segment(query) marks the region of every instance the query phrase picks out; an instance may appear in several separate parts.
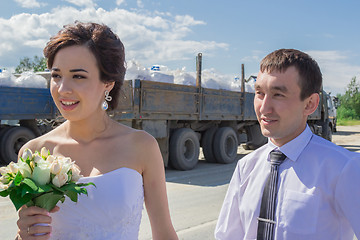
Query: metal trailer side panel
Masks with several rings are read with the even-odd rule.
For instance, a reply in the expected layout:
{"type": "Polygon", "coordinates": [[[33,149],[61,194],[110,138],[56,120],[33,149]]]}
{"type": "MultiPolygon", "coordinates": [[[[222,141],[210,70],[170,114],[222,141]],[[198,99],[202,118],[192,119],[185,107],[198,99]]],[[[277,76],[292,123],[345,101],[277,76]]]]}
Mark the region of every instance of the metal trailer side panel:
{"type": "Polygon", "coordinates": [[[316,110],[315,111],[315,112],[308,116],[308,120],[317,120],[321,119],[321,104],[320,102],[316,110]]]}
{"type": "Polygon", "coordinates": [[[257,121],[256,112],[255,114],[254,105],[254,98],[255,94],[253,93],[245,92],[245,97],[243,105],[244,112],[244,116],[243,120],[248,121],[257,121]]]}
{"type": "MultiPolygon", "coordinates": [[[[142,80],[139,93],[139,118],[144,119],[155,119],[178,120],[197,120],[199,112],[198,99],[199,97],[198,88],[191,86],[182,85],[167,83],[147,81],[142,80]]],[[[135,84],[136,89],[139,84],[135,84]]]]}
{"type": "Polygon", "coordinates": [[[37,119],[50,119],[55,117],[56,107],[52,99],[49,89],[32,88],[10,87],[0,87],[0,119],[5,120],[37,119]]]}
{"type": "Polygon", "coordinates": [[[124,82],[118,106],[113,117],[118,120],[123,119],[142,119],[165,120],[221,120],[226,121],[235,120],[240,121],[245,120],[249,121],[256,120],[256,116],[253,107],[253,93],[246,93],[224,90],[210,89],[204,88],[200,89],[194,86],[189,86],[176,84],[157,82],[142,80],[135,80],[134,88],[131,80],[124,82]]]}
{"type": "Polygon", "coordinates": [[[243,120],[243,106],[242,108],[243,100],[243,94],[240,92],[236,92],[224,90],[208,89],[204,88],[202,91],[202,102],[201,100],[202,108],[200,120],[243,120]]]}
{"type": "MultiPolygon", "coordinates": [[[[115,120],[138,129],[144,130],[152,135],[158,142],[163,158],[165,166],[168,166],[169,151],[169,141],[171,137],[171,130],[178,128],[187,128],[196,129],[203,132],[217,124],[237,129],[246,125],[257,122],[255,112],[253,108],[253,102],[254,94],[223,90],[209,89],[190,86],[167,83],[139,80],[135,80],[134,84],[130,81],[125,81],[119,101],[119,105],[115,111],[113,117],[115,120]]],[[[197,136],[201,137],[199,131],[197,136]]]]}
{"type": "Polygon", "coordinates": [[[319,120],[323,121],[328,118],[327,113],[327,102],[326,98],[327,94],[323,91],[321,91],[320,94],[320,100],[316,110],[315,111],[315,112],[308,116],[308,120],[319,120]]]}
{"type": "Polygon", "coordinates": [[[114,111],[109,113],[115,120],[126,119],[131,119],[135,118],[134,101],[134,94],[133,81],[131,80],[126,80],[124,82],[120,92],[118,101],[118,105],[114,111]]]}

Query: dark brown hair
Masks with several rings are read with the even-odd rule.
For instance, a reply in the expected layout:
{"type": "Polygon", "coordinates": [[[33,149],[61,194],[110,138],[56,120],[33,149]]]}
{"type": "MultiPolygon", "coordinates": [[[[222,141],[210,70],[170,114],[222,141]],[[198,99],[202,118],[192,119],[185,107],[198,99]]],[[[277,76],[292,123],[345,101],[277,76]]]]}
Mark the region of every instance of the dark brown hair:
{"type": "Polygon", "coordinates": [[[298,50],[292,49],[279,49],[269,54],[261,61],[260,66],[260,71],[262,72],[266,71],[270,73],[274,71],[285,72],[289,66],[294,66],[297,70],[300,77],[299,81],[299,85],[301,90],[300,95],[300,99],[303,100],[309,96],[314,93],[318,93],[321,91],[322,83],[322,75],[319,67],[316,61],[314,60],[307,54],[298,50]]]}
{"type": "Polygon", "coordinates": [[[112,32],[112,31],[108,26],[95,23],[84,23],[76,21],[74,24],[65,25],[55,36],[51,37],[44,50],[44,55],[47,59],[47,65],[50,70],[52,68],[55,56],[60,49],[70,46],[78,45],[87,47],[94,55],[96,59],[100,74],[100,80],[105,83],[110,82],[115,82],[115,85],[108,95],[112,96],[112,100],[109,104],[109,110],[114,110],[117,106],[121,87],[123,83],[126,70],[125,63],[125,54],[124,47],[118,36],[112,32]]]}

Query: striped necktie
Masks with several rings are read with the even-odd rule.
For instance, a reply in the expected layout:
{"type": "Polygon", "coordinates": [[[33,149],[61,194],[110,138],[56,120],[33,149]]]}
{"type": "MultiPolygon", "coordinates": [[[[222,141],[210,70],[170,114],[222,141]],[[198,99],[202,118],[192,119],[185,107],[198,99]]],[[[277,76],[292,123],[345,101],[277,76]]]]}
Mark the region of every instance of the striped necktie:
{"type": "Polygon", "coordinates": [[[258,225],[257,240],[270,240],[274,239],[274,230],[276,223],[274,220],[275,216],[276,197],[277,193],[278,171],[279,167],[281,163],[285,160],[286,156],[282,153],[278,151],[271,151],[270,154],[270,158],[271,170],[264,189],[261,204],[260,210],[260,214],[258,218],[258,225]]]}

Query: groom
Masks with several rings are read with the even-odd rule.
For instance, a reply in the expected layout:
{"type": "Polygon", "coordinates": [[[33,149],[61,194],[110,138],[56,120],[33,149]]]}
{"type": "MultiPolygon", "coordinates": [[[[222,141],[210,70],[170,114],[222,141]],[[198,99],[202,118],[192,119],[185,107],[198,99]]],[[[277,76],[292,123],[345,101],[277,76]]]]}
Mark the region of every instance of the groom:
{"type": "Polygon", "coordinates": [[[238,163],[232,178],[219,216],[215,232],[215,238],[220,240],[245,239],[274,239],[281,240],[308,239],[347,239],[352,240],[355,232],[356,236],[360,239],[360,154],[349,151],[313,134],[307,124],[307,117],[315,111],[319,102],[319,95],[322,84],[322,74],[316,62],[308,55],[300,51],[292,49],[280,49],[269,54],[261,61],[260,69],[255,86],[254,106],[263,136],[270,138],[267,144],[241,159],[238,163]],[[277,151],[278,156],[284,156],[274,159],[269,156],[272,151],[277,151]]]}

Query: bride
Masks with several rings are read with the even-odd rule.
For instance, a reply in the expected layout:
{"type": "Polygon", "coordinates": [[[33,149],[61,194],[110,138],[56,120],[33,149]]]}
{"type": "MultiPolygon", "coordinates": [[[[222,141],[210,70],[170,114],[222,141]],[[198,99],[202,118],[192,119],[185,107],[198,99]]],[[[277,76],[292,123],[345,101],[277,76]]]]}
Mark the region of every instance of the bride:
{"type": "Polygon", "coordinates": [[[81,169],[81,174],[85,176],[79,181],[95,183],[96,187],[87,186],[88,196],[80,195],[77,203],[67,200],[56,207],[50,212],[40,208],[23,206],[19,211],[18,230],[17,239],[64,239],[68,240],[89,239],[125,240],[138,239],[139,226],[144,201],[150,220],[153,239],[178,239],[173,227],[170,217],[166,192],[164,167],[160,151],[155,139],[146,132],[130,128],[111,119],[105,110],[116,108],[126,69],[124,47],[118,36],[113,33],[109,27],[100,24],[75,22],[75,24],[67,25],[47,43],[44,52],[51,75],[50,91],[55,104],[66,121],[61,125],[50,132],[25,144],[19,153],[19,157],[27,147],[33,151],[46,147],[54,155],[71,157],[81,169]],[[47,222],[48,226],[37,224],[47,222]]]}

